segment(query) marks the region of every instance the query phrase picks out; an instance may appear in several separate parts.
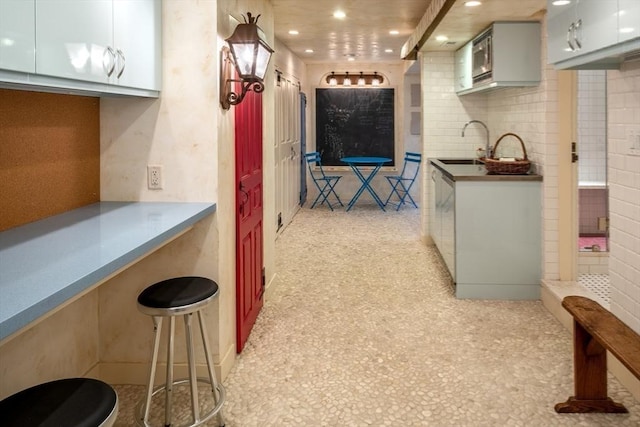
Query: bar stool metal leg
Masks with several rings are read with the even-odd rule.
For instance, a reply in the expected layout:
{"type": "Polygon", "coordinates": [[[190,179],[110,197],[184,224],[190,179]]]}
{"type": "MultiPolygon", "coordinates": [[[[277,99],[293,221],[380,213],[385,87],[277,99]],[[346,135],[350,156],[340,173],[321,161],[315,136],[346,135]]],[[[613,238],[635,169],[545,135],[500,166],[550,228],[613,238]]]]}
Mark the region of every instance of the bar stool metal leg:
{"type": "Polygon", "coordinates": [[[195,360],[193,348],[192,323],[192,313],[184,314],[185,329],[187,352],[189,375],[189,379],[191,390],[191,394],[192,414],[194,423],[200,422],[199,404],[198,393],[197,378],[195,360]]]}
{"type": "Polygon", "coordinates": [[[147,387],[146,403],[145,408],[143,419],[144,424],[147,425],[149,416],[153,391],[153,385],[155,374],[160,340],[160,336],[162,327],[162,317],[157,316],[153,316],[154,330],[154,338],[152,359],[150,367],[149,380],[147,387]]]}
{"type": "Polygon", "coordinates": [[[169,317],[169,333],[167,347],[166,385],[165,388],[165,425],[170,426],[172,422],[172,402],[174,378],[173,374],[174,350],[175,317],[169,317]]]}

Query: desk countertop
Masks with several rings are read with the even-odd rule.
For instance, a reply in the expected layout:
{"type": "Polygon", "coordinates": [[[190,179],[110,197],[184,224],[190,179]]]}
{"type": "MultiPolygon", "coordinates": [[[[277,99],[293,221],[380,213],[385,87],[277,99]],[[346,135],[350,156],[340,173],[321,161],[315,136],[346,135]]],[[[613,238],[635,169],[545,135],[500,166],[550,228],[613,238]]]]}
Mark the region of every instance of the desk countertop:
{"type": "Polygon", "coordinates": [[[214,213],[216,209],[215,203],[114,202],[100,202],[32,223],[0,232],[0,340],[8,337],[33,321],[53,310],[132,262],[160,247],[202,219],[214,213]]]}

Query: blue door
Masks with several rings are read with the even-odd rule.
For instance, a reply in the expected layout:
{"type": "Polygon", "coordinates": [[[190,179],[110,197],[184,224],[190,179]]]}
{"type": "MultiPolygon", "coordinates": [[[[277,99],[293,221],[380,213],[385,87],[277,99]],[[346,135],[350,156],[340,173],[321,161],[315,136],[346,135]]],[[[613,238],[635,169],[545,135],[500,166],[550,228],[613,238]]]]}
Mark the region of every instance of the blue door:
{"type": "Polygon", "coordinates": [[[306,102],[307,104],[306,95],[300,91],[300,106],[301,128],[301,148],[300,163],[301,161],[300,172],[301,177],[300,186],[300,206],[304,205],[306,201],[307,194],[306,175],[307,168],[306,161],[304,154],[306,153],[306,102]]]}

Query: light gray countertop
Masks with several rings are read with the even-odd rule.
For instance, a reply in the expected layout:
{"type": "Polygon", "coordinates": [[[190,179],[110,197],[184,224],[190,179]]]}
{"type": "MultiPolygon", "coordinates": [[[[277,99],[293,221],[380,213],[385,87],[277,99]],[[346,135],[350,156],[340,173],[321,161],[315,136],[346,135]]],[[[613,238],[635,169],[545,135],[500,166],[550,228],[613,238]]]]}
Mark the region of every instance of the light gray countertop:
{"type": "Polygon", "coordinates": [[[30,323],[68,301],[123,267],[158,248],[216,210],[215,203],[125,202],[99,202],[55,216],[0,232],[0,340],[4,339],[30,323]]]}
{"type": "Polygon", "coordinates": [[[434,157],[428,160],[439,169],[450,179],[454,181],[542,181],[543,177],[537,174],[513,175],[502,175],[487,172],[486,168],[482,163],[476,164],[466,164],[462,165],[450,164],[445,164],[434,157]]]}

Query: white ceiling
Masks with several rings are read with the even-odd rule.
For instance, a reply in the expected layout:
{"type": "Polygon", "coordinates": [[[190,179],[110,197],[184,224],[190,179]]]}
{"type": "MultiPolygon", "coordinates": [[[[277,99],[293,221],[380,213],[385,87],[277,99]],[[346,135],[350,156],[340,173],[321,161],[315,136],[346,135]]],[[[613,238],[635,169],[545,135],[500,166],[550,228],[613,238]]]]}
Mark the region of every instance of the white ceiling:
{"type": "MultiPolygon", "coordinates": [[[[306,63],[342,62],[353,56],[356,62],[384,62],[400,60],[400,51],[429,6],[431,0],[271,0],[274,8],[275,22],[275,36],[306,63]],[[338,9],[344,11],[347,16],[341,20],[333,17],[333,12],[338,9]],[[389,35],[390,29],[399,31],[399,35],[389,35]],[[289,34],[290,29],[299,31],[298,35],[289,34]],[[305,49],[313,49],[314,53],[306,53],[305,49]],[[393,53],[386,53],[384,49],[392,49],[393,53]]],[[[457,0],[423,46],[422,51],[449,51],[457,49],[494,21],[515,20],[540,20],[546,5],[546,0],[483,0],[481,6],[471,8],[464,6],[464,0],[457,0]],[[435,35],[448,35],[449,41],[444,43],[435,40],[435,35]]]]}

